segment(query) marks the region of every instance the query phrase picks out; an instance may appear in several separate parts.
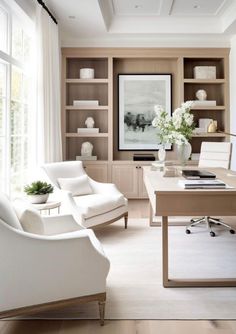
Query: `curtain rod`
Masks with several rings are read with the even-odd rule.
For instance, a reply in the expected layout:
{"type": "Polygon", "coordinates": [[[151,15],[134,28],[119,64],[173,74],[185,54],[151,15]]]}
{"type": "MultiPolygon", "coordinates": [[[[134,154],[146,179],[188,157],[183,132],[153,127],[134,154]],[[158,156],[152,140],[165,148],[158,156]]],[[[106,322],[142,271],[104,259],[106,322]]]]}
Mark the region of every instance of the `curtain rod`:
{"type": "Polygon", "coordinates": [[[37,1],[47,12],[54,22],[56,24],[57,24],[57,20],[56,19],[49,10],[45,4],[42,0],[37,0],[37,1]]]}

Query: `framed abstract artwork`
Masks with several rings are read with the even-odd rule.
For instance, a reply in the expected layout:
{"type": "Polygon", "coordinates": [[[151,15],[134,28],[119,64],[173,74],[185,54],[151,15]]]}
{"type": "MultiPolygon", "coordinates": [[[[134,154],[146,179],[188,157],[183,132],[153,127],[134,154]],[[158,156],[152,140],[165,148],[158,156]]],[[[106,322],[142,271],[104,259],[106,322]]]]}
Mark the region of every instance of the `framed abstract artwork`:
{"type": "MultiPolygon", "coordinates": [[[[171,74],[118,74],[118,79],[119,119],[119,131],[118,150],[156,150],[160,147],[157,143],[157,129],[152,126],[152,120],[155,118],[154,105],[162,105],[171,116],[171,74]]],[[[171,147],[166,148],[170,149],[171,147]]]]}

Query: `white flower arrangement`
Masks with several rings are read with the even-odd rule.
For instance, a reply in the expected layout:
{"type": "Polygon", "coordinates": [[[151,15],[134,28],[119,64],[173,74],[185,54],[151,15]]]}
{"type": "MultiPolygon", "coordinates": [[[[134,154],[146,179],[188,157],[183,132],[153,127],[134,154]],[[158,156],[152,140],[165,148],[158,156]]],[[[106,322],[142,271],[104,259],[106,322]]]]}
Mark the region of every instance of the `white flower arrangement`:
{"type": "Polygon", "coordinates": [[[178,145],[185,144],[188,142],[192,135],[193,130],[195,127],[193,118],[193,114],[190,113],[191,107],[193,103],[192,101],[188,101],[181,104],[181,107],[177,108],[173,113],[172,117],[168,115],[164,108],[160,105],[156,105],[154,108],[156,115],[152,122],[152,126],[157,128],[158,132],[157,134],[158,138],[158,143],[163,145],[176,143],[178,145]]]}

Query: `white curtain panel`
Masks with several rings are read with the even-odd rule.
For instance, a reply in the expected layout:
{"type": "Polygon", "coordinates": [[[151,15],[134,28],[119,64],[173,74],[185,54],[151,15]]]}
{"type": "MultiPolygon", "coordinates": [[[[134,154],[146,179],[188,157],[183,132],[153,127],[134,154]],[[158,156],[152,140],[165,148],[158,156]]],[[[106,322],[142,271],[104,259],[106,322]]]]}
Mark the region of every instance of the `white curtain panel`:
{"type": "Polygon", "coordinates": [[[46,11],[39,5],[37,6],[36,25],[36,34],[37,38],[36,42],[37,62],[37,113],[36,122],[37,133],[36,156],[37,164],[40,165],[46,162],[56,162],[62,160],[61,127],[60,104],[60,58],[59,39],[58,26],[53,21],[46,11]]]}

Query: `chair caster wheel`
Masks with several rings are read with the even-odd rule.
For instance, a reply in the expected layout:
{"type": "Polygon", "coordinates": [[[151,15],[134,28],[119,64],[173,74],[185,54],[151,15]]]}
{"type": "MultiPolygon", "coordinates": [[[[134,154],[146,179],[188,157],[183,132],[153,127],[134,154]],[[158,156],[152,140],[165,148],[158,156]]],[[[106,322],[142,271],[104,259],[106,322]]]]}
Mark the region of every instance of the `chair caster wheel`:
{"type": "Polygon", "coordinates": [[[235,234],[235,230],[231,229],[230,228],[230,233],[233,234],[235,234]]]}
{"type": "Polygon", "coordinates": [[[215,237],[215,232],[211,231],[210,233],[211,237],[215,237]]]}
{"type": "Polygon", "coordinates": [[[186,234],[190,234],[192,232],[188,229],[186,229],[186,234]]]}
{"type": "Polygon", "coordinates": [[[195,219],[191,219],[190,222],[193,223],[195,222],[195,219]]]}

